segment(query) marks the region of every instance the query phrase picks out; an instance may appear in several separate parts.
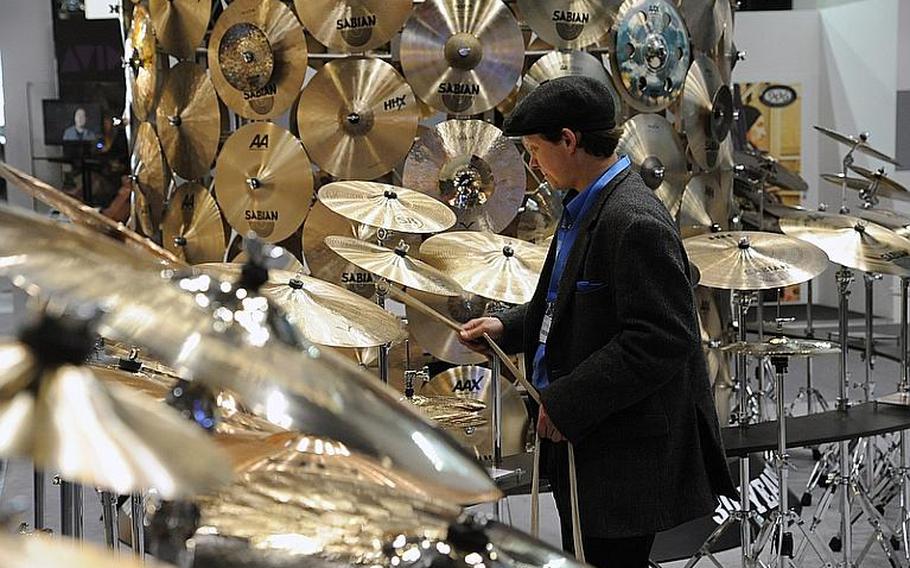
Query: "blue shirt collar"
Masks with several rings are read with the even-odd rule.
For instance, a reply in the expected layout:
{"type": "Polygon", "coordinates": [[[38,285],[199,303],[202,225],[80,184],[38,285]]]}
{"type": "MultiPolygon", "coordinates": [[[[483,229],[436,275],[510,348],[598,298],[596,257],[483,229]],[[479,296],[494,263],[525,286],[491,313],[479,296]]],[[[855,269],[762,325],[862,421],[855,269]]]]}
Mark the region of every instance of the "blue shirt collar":
{"type": "Polygon", "coordinates": [[[589,184],[583,192],[574,192],[573,198],[566,203],[564,207],[564,214],[569,224],[574,222],[588,200],[594,198],[613,178],[630,165],[630,160],[627,156],[623,155],[597,178],[589,184]]]}

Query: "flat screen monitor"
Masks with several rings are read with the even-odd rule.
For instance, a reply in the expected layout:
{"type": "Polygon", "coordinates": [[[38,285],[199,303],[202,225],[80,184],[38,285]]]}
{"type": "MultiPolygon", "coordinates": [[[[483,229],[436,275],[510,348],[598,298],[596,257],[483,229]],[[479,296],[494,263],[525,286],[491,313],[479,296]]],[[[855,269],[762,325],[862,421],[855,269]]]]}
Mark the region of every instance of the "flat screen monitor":
{"type": "Polygon", "coordinates": [[[74,101],[54,100],[43,100],[44,130],[44,140],[46,145],[94,144],[101,138],[102,128],[102,114],[100,104],[74,101]]]}

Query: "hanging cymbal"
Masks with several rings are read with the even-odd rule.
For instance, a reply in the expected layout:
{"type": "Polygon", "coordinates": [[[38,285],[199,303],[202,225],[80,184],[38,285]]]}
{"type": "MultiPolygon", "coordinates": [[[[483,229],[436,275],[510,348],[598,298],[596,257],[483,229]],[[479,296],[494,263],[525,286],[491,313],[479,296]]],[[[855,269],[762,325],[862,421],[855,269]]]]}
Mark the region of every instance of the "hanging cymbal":
{"type": "Polygon", "coordinates": [[[674,217],[679,210],[688,178],[688,172],[683,143],[669,122],[661,116],[654,114],[639,114],[626,121],[623,125],[623,132],[617,148],[617,154],[626,154],[639,171],[646,185],[651,188],[674,217]]]}
{"type": "Polygon", "coordinates": [[[135,135],[135,141],[131,158],[132,171],[135,180],[147,201],[151,218],[152,226],[148,229],[152,232],[157,231],[162,219],[164,205],[170,185],[171,180],[170,171],[165,160],[157,134],[151,123],[144,122],[139,125],[135,135]]]}
{"type": "Polygon", "coordinates": [[[721,348],[725,353],[749,355],[756,357],[781,356],[793,357],[800,356],[810,356],[840,353],[840,347],[835,343],[824,341],[784,337],[780,336],[761,342],[739,342],[728,345],[721,348]]]}
{"type": "Polygon", "coordinates": [[[731,204],[732,172],[711,172],[694,175],[689,181],[682,198],[678,218],[680,233],[684,238],[710,232],[716,229],[726,230],[729,226],[731,204]]]}
{"type": "Polygon", "coordinates": [[[337,236],[325,237],[326,246],[350,262],[374,274],[406,287],[444,296],[452,296],[461,294],[461,288],[456,281],[428,264],[409,255],[408,252],[409,246],[403,243],[393,249],[347,237],[337,236]]]}
{"type": "Polygon", "coordinates": [[[690,2],[682,1],[678,2],[679,8],[685,20],[694,47],[704,52],[710,51],[716,47],[726,29],[732,30],[732,12],[729,0],[704,0],[697,2],[690,2]]]}
{"type": "Polygon", "coordinates": [[[616,85],[622,97],[635,109],[644,112],[654,112],[665,109],[681,94],[685,83],[690,62],[689,38],[685,24],[681,16],[674,6],[665,0],[625,0],[619,9],[613,28],[613,45],[622,46],[611,52],[611,62],[616,85]]]}
{"type": "Polygon", "coordinates": [[[421,246],[421,255],[430,263],[452,277],[466,291],[494,300],[511,304],[523,304],[531,299],[546,257],[547,249],[524,241],[487,232],[461,231],[436,235],[426,240],[421,246]]]}
{"type": "Polygon", "coordinates": [[[736,174],[738,178],[750,180],[754,183],[766,182],[767,184],[794,191],[804,192],[808,191],[808,183],[798,174],[787,169],[775,158],[769,154],[757,151],[743,150],[737,150],[733,153],[736,164],[736,174]]]}
{"type": "Polygon", "coordinates": [[[358,181],[343,181],[328,184],[320,188],[318,195],[319,201],[338,214],[363,224],[383,229],[411,233],[435,233],[447,230],[456,223],[456,215],[441,202],[420,192],[382,183],[358,181]]]}
{"type": "Polygon", "coordinates": [[[400,51],[401,63],[404,74],[417,96],[437,110],[450,114],[471,115],[482,113],[492,108],[509,94],[519,78],[524,64],[524,42],[518,23],[506,5],[501,2],[465,2],[457,0],[430,0],[416,6],[402,33],[400,51]]]}
{"type": "Polygon", "coordinates": [[[910,216],[889,209],[877,208],[859,208],[854,212],[857,217],[879,224],[891,230],[901,237],[910,238],[910,216]]]}
{"type": "Polygon", "coordinates": [[[695,236],[684,240],[685,249],[691,262],[696,265],[701,274],[700,284],[707,287],[736,290],[758,290],[779,288],[807,281],[822,273],[827,266],[828,259],[824,252],[817,247],[793,237],[762,232],[732,231],[695,236]]]}
{"type": "Polygon", "coordinates": [[[172,195],[162,223],[162,241],[165,247],[177,256],[184,259],[191,264],[219,261],[223,258],[225,247],[225,234],[221,216],[215,201],[206,187],[193,182],[186,182],[177,188],[172,195]]]}
{"type": "Polygon", "coordinates": [[[518,0],[518,6],[523,19],[542,40],[558,49],[583,48],[597,41],[607,32],[621,0],[518,0]]]}
{"type": "Polygon", "coordinates": [[[366,58],[362,59],[342,59],[329,62],[311,79],[301,94],[296,116],[301,139],[313,160],[320,168],[333,176],[341,178],[374,179],[388,172],[405,158],[416,136],[419,111],[413,91],[393,66],[379,59],[366,58]]]}
{"type": "Polygon", "coordinates": [[[146,8],[142,4],[134,6],[133,11],[132,21],[124,48],[124,56],[127,61],[126,72],[132,104],[132,108],[136,118],[141,121],[148,120],[153,109],[158,95],[159,81],[158,67],[159,63],[156,48],[155,34],[152,20],[146,8]]]}
{"type": "MultiPolygon", "coordinates": [[[[457,333],[433,319],[416,310],[407,310],[408,328],[416,341],[432,355],[446,362],[465,365],[483,363],[488,358],[484,355],[467,348],[459,341],[457,333]]],[[[446,297],[410,290],[410,294],[436,311],[459,323],[464,323],[470,320],[484,315],[488,301],[474,294],[464,294],[446,297]]]]}
{"type": "Polygon", "coordinates": [[[290,8],[278,0],[235,0],[221,14],[214,26],[208,44],[208,56],[214,87],[227,106],[245,118],[258,119],[274,118],[287,110],[298,96],[307,69],[307,51],[303,28],[290,8]]]}
{"type": "Polygon", "coordinates": [[[131,182],[131,217],[130,222],[135,224],[136,231],[144,235],[156,236],[158,228],[154,226],[150,207],[146,198],[135,182],[131,182]]]}
{"type": "Polygon", "coordinates": [[[881,169],[874,171],[855,164],[850,164],[849,169],[870,181],[875,181],[877,185],[875,192],[879,196],[906,201],[910,201],[910,191],[903,185],[888,177],[881,169]]]}
{"type": "Polygon", "coordinates": [[[312,199],[313,178],[308,157],[299,140],[286,130],[270,122],[249,123],[235,131],[224,144],[216,162],[215,175],[215,197],[229,223],[241,235],[253,231],[268,242],[277,242],[291,235],[303,222],[312,199]]]}
{"type": "MultiPolygon", "coordinates": [[[[688,143],[688,147],[696,163],[705,170],[713,170],[717,167],[720,156],[720,143],[727,139],[733,118],[733,97],[730,88],[725,84],[715,63],[705,55],[700,55],[695,58],[688,72],[681,104],[681,116],[688,143]]],[[[720,0],[722,4],[728,0],[720,0]]]]}
{"type": "Polygon", "coordinates": [[[100,546],[82,541],[56,538],[36,532],[35,534],[22,535],[0,534],[0,566],[7,568],[29,568],[33,567],[54,568],[174,568],[171,564],[166,564],[149,559],[132,559],[124,555],[120,555],[100,546]]]}
{"type": "Polygon", "coordinates": [[[456,229],[499,232],[509,224],[518,212],[523,200],[526,182],[526,173],[524,163],[514,143],[504,136],[501,130],[481,120],[447,120],[424,132],[412,149],[405,163],[401,185],[426,193],[447,204],[457,215],[456,229]]]}
{"type": "Polygon", "coordinates": [[[164,51],[181,59],[192,59],[195,54],[196,48],[200,46],[208,26],[212,7],[212,0],[149,0],[149,10],[156,35],[164,51]]]}
{"type": "Polygon", "coordinates": [[[412,4],[411,0],[294,0],[297,13],[307,30],[322,44],[337,51],[361,53],[374,49],[388,42],[401,29],[411,12],[412,4]]]}
{"type": "Polygon", "coordinates": [[[834,130],[817,125],[813,125],[814,129],[829,138],[847,146],[854,147],[855,150],[885,162],[898,166],[900,165],[894,158],[870,146],[867,142],[868,134],[864,133],[857,137],[840,133],[834,130]]]}
{"type": "Polygon", "coordinates": [[[202,178],[208,175],[217,152],[221,129],[220,105],[204,65],[184,61],[179,63],[168,71],[157,110],[157,126],[163,150],[169,164],[177,174],[186,179],[202,178]]]}

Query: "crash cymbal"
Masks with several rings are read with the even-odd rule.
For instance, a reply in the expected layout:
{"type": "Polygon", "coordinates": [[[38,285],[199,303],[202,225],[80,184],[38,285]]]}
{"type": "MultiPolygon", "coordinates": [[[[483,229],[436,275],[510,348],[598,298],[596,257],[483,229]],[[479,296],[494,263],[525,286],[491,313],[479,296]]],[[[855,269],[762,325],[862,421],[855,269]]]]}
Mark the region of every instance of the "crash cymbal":
{"type": "Polygon", "coordinates": [[[623,132],[617,148],[617,154],[626,154],[639,171],[647,186],[653,190],[674,217],[678,213],[688,178],[688,171],[683,144],[670,123],[664,117],[654,114],[639,114],[626,121],[623,125],[623,132]]]}
{"type": "Polygon", "coordinates": [[[312,199],[313,178],[307,154],[298,140],[288,131],[271,122],[249,123],[235,131],[224,144],[216,162],[215,177],[215,196],[227,220],[241,236],[251,231],[269,242],[277,242],[291,235],[303,222],[312,199]]]}
{"type": "Polygon", "coordinates": [[[466,2],[455,0],[430,0],[415,7],[404,28],[400,49],[401,64],[404,74],[417,96],[434,108],[447,114],[474,115],[491,109],[509,94],[520,77],[524,62],[524,42],[518,23],[506,5],[496,1],[466,2]]]}
{"type": "Polygon", "coordinates": [[[890,178],[881,169],[873,171],[858,165],[853,164],[848,167],[852,171],[871,181],[875,181],[877,184],[875,191],[876,195],[904,201],[910,201],[910,191],[906,187],[890,178]]]}
{"type": "Polygon", "coordinates": [[[518,0],[518,5],[523,19],[542,40],[557,48],[583,48],[595,42],[607,32],[622,0],[544,0],[518,0]]]}
{"type": "Polygon", "coordinates": [[[734,35],[732,21],[732,11],[731,14],[731,24],[725,29],[717,46],[714,50],[714,58],[717,64],[725,84],[732,85],[732,72],[738,62],[744,59],[745,53],[738,50],[733,40],[734,35]]]}
{"type": "Polygon", "coordinates": [[[290,8],[278,0],[235,0],[222,13],[215,24],[208,43],[208,56],[214,87],[223,101],[233,110],[244,117],[254,119],[272,118],[286,111],[297,97],[303,82],[307,66],[307,51],[303,28],[290,8]]]}
{"type": "Polygon", "coordinates": [[[467,291],[483,297],[511,304],[523,304],[530,300],[535,289],[547,252],[544,247],[487,232],[462,231],[436,235],[426,240],[421,246],[421,254],[427,261],[449,275],[467,291]]]}
{"type": "Polygon", "coordinates": [[[812,211],[796,214],[780,219],[779,224],[784,233],[809,242],[824,250],[834,263],[865,272],[875,272],[899,276],[906,276],[910,267],[907,257],[910,256],[910,241],[897,235],[889,229],[857,217],[812,211]]]}
{"type": "Polygon", "coordinates": [[[407,402],[417,409],[419,413],[425,416],[444,430],[450,432],[461,429],[473,431],[487,424],[487,419],[481,415],[487,405],[483,402],[465,397],[414,395],[410,398],[402,398],[403,402],[407,402]]]}
{"type": "Polygon", "coordinates": [[[702,348],[704,352],[708,371],[709,381],[713,386],[715,382],[721,365],[725,364],[725,355],[716,348],[724,343],[724,330],[720,318],[719,309],[714,295],[716,290],[703,286],[696,286],[694,293],[701,340],[702,348]]]}
{"type": "Polygon", "coordinates": [[[516,235],[519,239],[533,243],[543,245],[545,241],[554,235],[563,211],[563,205],[561,195],[552,189],[548,182],[544,181],[534,191],[526,193],[524,203],[517,218],[516,235]]]}
{"type": "MultiPolygon", "coordinates": [[[[314,162],[323,170],[335,177],[350,179],[374,179],[388,172],[405,158],[416,136],[419,111],[413,91],[393,66],[379,59],[345,59],[328,62],[309,82],[302,92],[296,115],[298,128],[302,140],[314,162]]],[[[298,0],[305,3],[310,0],[298,0]]]]}
{"type": "Polygon", "coordinates": [[[696,174],[690,179],[684,192],[678,216],[680,232],[683,238],[709,232],[716,229],[725,230],[729,228],[729,221],[731,208],[732,172],[718,172],[696,174]]]}
{"type": "Polygon", "coordinates": [[[479,120],[448,120],[423,133],[412,149],[405,163],[402,179],[403,186],[423,192],[449,205],[457,216],[456,229],[499,232],[509,224],[522,204],[526,182],[525,166],[515,144],[504,136],[501,130],[490,124],[479,120]]]}
{"type": "Polygon", "coordinates": [[[870,187],[871,180],[857,177],[844,176],[842,173],[823,173],[819,176],[824,180],[836,186],[841,186],[845,184],[848,189],[863,191],[870,187]]]}
{"type": "Polygon", "coordinates": [[[798,174],[787,169],[775,158],[768,154],[756,151],[744,150],[735,150],[734,155],[734,160],[736,164],[736,174],[738,178],[757,183],[765,182],[770,185],[793,191],[804,192],[808,191],[808,183],[798,174]]]}
{"type": "Polygon", "coordinates": [[[352,238],[339,236],[330,236],[325,238],[326,246],[350,262],[375,275],[380,276],[400,285],[435,294],[446,296],[454,296],[461,294],[461,288],[456,281],[428,264],[411,256],[408,252],[409,246],[403,242],[393,249],[352,238]]]}
{"type": "MultiPolygon", "coordinates": [[[[461,344],[456,333],[433,319],[416,310],[407,310],[408,328],[415,340],[431,354],[444,361],[456,364],[479,364],[487,360],[486,356],[470,349],[461,344]]],[[[488,301],[480,296],[469,294],[447,297],[415,291],[408,292],[425,304],[454,321],[462,323],[484,315],[488,301]]]]}
{"type": "MultiPolygon", "coordinates": [[[[720,156],[720,143],[727,139],[733,118],[733,97],[730,88],[725,84],[715,63],[705,55],[699,55],[694,59],[687,76],[681,104],[681,115],[689,150],[696,163],[705,170],[713,170],[717,167],[720,156]]],[[[728,0],[717,0],[725,4],[728,0]]]]}
{"type": "Polygon", "coordinates": [[[165,247],[178,257],[184,259],[190,264],[219,261],[223,258],[225,249],[225,234],[221,216],[216,203],[206,187],[193,182],[186,182],[175,190],[170,200],[162,222],[162,241],[165,247]]]}
{"type": "Polygon", "coordinates": [[[910,238],[910,216],[905,215],[889,209],[877,208],[859,208],[853,212],[856,216],[871,222],[876,223],[890,229],[898,235],[906,238],[910,238]]]}
{"type": "Polygon", "coordinates": [[[857,137],[840,133],[835,130],[816,125],[812,127],[822,134],[829,138],[847,146],[854,147],[857,151],[894,165],[900,165],[894,158],[870,146],[867,142],[868,134],[864,133],[857,137]]]}
{"type": "Polygon", "coordinates": [[[827,266],[828,259],[824,252],[817,247],[793,237],[761,232],[730,231],[697,236],[685,239],[684,244],[690,261],[697,266],[701,274],[700,284],[707,287],[736,290],[758,290],[779,288],[807,281],[822,273],[827,266]]]}
{"type": "Polygon", "coordinates": [[[332,182],[320,188],[318,198],[326,207],[347,218],[357,222],[379,228],[401,232],[425,234],[445,231],[455,224],[457,218],[451,210],[438,200],[417,191],[381,183],[358,181],[332,182]]]}
{"type": "Polygon", "coordinates": [[[149,10],[157,38],[164,51],[181,59],[192,59],[195,54],[196,48],[201,46],[202,41],[209,23],[212,5],[212,0],[149,0],[149,10]]]}
{"type": "Polygon", "coordinates": [[[731,6],[729,0],[707,0],[698,2],[691,2],[681,1],[677,2],[686,24],[694,47],[704,52],[708,52],[714,49],[722,38],[723,33],[728,29],[732,31],[733,27],[731,6]]]}
{"type": "Polygon", "coordinates": [[[324,45],[337,51],[364,53],[388,42],[401,29],[411,12],[412,4],[411,0],[294,0],[297,13],[307,30],[324,45]]]}
{"type": "MultiPolygon", "coordinates": [[[[177,174],[187,179],[201,178],[208,175],[217,152],[221,129],[221,116],[219,103],[213,86],[203,65],[190,62],[181,62],[168,71],[157,110],[157,125],[164,153],[169,164],[177,174]]],[[[171,0],[160,0],[167,3],[171,0]]]]}
{"type": "Polygon", "coordinates": [[[148,235],[157,236],[158,228],[154,226],[150,207],[147,199],[136,183],[132,180],[131,185],[131,216],[130,223],[136,227],[136,231],[144,235],[148,235]]]}
{"type": "Polygon", "coordinates": [[[622,97],[635,109],[644,112],[656,112],[669,106],[682,92],[690,62],[689,40],[686,27],[681,16],[674,6],[665,0],[625,0],[619,9],[612,31],[613,45],[623,47],[612,50],[611,62],[617,87],[622,97]]]}
{"type": "Polygon", "coordinates": [[[136,182],[143,193],[148,204],[152,225],[150,231],[157,231],[162,219],[163,211],[171,180],[170,171],[163,155],[157,134],[151,123],[142,122],[136,132],[134,145],[131,158],[132,171],[136,182]]]}
{"type": "Polygon", "coordinates": [[[148,120],[153,109],[158,95],[159,81],[158,67],[159,63],[156,47],[155,34],[152,20],[147,9],[142,5],[136,5],[133,9],[132,21],[124,48],[124,55],[127,60],[126,72],[134,117],[142,122],[148,120]]]}
{"type": "Polygon", "coordinates": [[[140,568],[173,568],[172,565],[145,559],[132,559],[124,555],[118,555],[105,548],[81,541],[56,538],[38,533],[27,535],[13,535],[0,533],[0,565],[4,568],[140,568]]]}
{"type": "MultiPolygon", "coordinates": [[[[491,390],[492,372],[488,369],[478,366],[470,365],[455,367],[444,371],[419,387],[418,393],[425,396],[431,396],[474,399],[485,403],[485,408],[479,413],[485,420],[484,424],[477,427],[459,428],[450,427],[446,428],[461,444],[470,449],[482,459],[492,456],[492,405],[491,390]]],[[[506,378],[499,376],[502,411],[502,449],[504,457],[524,452],[527,439],[528,413],[520,394],[506,378]]]]}
{"type": "Polygon", "coordinates": [[[738,342],[722,347],[722,351],[733,354],[751,355],[756,357],[777,356],[786,356],[790,357],[801,356],[810,356],[839,353],[841,348],[833,342],[784,337],[774,337],[764,342],[738,342]]]}

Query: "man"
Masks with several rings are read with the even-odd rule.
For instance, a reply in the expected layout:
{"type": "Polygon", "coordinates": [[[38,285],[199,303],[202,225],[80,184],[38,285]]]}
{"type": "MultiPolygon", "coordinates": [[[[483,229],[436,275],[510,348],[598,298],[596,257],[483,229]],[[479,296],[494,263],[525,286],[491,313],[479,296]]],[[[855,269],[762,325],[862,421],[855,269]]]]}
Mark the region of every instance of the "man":
{"type": "Polygon", "coordinates": [[[74,124],[65,129],[63,136],[63,142],[93,142],[97,139],[97,135],[86,127],[87,117],[85,109],[78,107],[74,113],[74,124]]]}
{"type": "Polygon", "coordinates": [[[460,341],[481,351],[483,331],[498,339],[507,352],[525,352],[528,375],[542,394],[536,430],[542,435],[542,466],[552,485],[561,521],[564,548],[572,550],[566,439],[575,446],[581,522],[586,561],[599,568],[646,568],[655,533],[712,512],[718,494],[737,496],[727,468],[700,340],[686,254],[674,222],[664,205],[645,185],[628,160],[615,154],[620,133],[613,121],[614,103],[607,87],[594,79],[566,76],[546,82],[526,97],[506,120],[505,133],[521,137],[532,163],[553,187],[569,190],[565,210],[531,302],[500,314],[468,321],[461,330],[460,341]]]}

